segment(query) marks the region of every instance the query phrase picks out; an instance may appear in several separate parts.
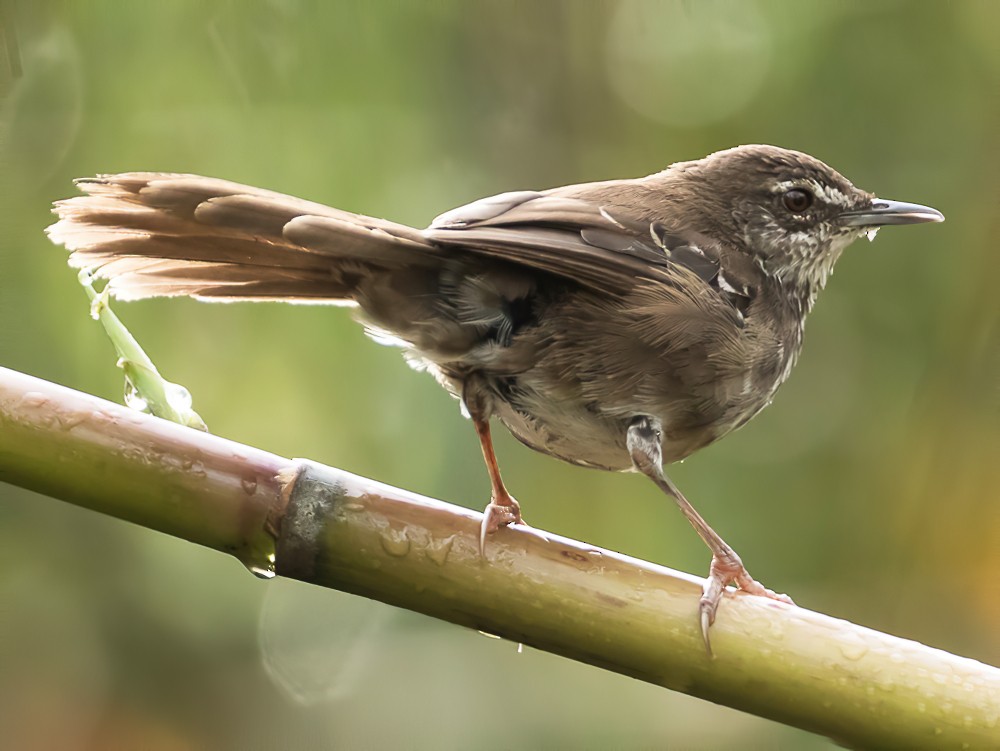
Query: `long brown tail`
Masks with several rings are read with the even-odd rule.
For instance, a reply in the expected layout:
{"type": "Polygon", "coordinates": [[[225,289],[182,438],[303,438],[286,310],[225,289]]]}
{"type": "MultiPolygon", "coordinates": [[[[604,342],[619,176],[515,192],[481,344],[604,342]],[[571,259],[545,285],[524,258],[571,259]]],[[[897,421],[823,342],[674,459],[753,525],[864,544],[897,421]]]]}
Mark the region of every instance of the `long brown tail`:
{"type": "Polygon", "coordinates": [[[335,209],[273,192],[221,180],[192,175],[136,172],[79,179],[76,184],[85,194],[57,202],[54,209],[60,220],[47,229],[50,239],[71,251],[70,265],[93,270],[98,277],[109,279],[112,292],[121,299],[184,295],[213,300],[274,299],[320,302],[350,300],[361,278],[374,270],[440,264],[440,252],[414,228],[335,209]]]}

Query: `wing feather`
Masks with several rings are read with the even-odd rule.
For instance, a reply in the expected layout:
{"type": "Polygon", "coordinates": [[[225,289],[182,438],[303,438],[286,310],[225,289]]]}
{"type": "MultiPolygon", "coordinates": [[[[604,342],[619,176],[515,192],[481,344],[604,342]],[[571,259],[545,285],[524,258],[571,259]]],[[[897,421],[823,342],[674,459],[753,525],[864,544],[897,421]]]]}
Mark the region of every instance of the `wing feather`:
{"type": "Polygon", "coordinates": [[[463,248],[473,253],[526,266],[563,277],[592,288],[624,292],[632,288],[638,279],[649,278],[668,280],[664,273],[669,264],[665,249],[656,244],[649,228],[650,224],[617,208],[607,208],[596,202],[553,194],[523,191],[480,200],[441,215],[424,232],[424,237],[440,245],[463,248]]]}

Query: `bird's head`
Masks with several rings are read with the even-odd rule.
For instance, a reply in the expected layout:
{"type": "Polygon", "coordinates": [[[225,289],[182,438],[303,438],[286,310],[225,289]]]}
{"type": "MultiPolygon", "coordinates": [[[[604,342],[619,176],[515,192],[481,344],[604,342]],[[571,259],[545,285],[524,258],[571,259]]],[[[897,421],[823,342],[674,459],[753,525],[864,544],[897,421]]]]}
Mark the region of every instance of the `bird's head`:
{"type": "Polygon", "coordinates": [[[717,152],[697,161],[678,164],[669,169],[681,172],[689,190],[696,193],[703,215],[694,219],[706,235],[735,239],[735,244],[754,255],[766,272],[788,285],[801,288],[811,297],[822,287],[844,247],[865,234],[872,240],[880,226],[944,221],[942,213],[925,206],[881,199],[857,187],[828,165],[806,154],[771,146],[753,145],[717,152]]]}

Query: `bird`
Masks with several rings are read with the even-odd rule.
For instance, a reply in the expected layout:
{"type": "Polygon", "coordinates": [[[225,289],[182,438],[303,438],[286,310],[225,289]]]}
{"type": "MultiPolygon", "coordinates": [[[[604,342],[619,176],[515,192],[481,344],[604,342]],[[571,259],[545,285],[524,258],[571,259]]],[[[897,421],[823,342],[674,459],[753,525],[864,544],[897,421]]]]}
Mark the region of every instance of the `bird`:
{"type": "Polygon", "coordinates": [[[285,301],[352,306],[371,338],[400,346],[412,367],[429,373],[461,403],[477,434],[492,489],[480,529],[480,554],[490,534],[510,524],[524,524],[519,504],[506,488],[494,452],[490,420],[495,418],[526,446],[569,463],[603,470],[639,472],[674,501],[713,556],[698,605],[698,620],[706,648],[724,591],[732,585],[750,594],[792,602],[753,579],[738,555],[695,509],[662,469],[744,425],[770,403],[800,355],[806,318],[846,245],[885,226],[944,221],[944,215],[928,206],[876,198],[809,154],[768,145],[743,145],[677,163],[646,177],[502,193],[444,212],[423,230],[228,181],[188,174],[131,172],[77,179],[82,194],[54,203],[57,221],[46,229],[50,239],[70,251],[69,265],[91,271],[117,299],[186,296],[208,301],[285,301]]]}

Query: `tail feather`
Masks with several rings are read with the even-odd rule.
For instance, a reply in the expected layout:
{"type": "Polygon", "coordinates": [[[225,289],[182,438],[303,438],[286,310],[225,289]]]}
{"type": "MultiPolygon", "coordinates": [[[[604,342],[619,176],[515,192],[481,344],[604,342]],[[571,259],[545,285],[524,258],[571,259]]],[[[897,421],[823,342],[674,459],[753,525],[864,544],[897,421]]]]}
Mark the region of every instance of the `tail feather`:
{"type": "Polygon", "coordinates": [[[358,215],[280,194],[222,180],[191,175],[156,173],[126,173],[77,180],[83,195],[56,202],[54,212],[60,219],[46,230],[53,241],[69,249],[71,266],[91,269],[96,276],[109,279],[112,292],[122,299],[185,295],[208,299],[291,299],[306,302],[332,302],[350,300],[364,274],[375,270],[439,264],[439,250],[416,229],[384,220],[358,215]]]}

